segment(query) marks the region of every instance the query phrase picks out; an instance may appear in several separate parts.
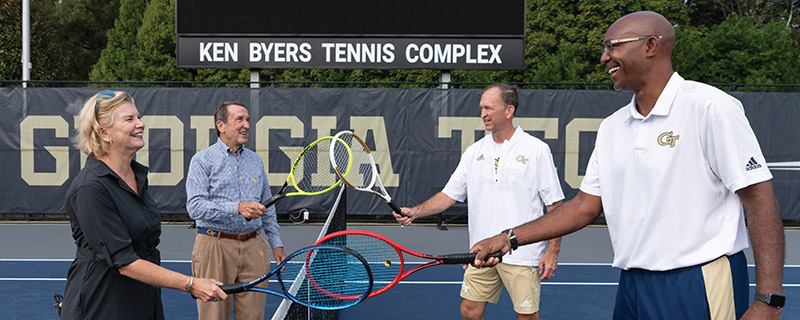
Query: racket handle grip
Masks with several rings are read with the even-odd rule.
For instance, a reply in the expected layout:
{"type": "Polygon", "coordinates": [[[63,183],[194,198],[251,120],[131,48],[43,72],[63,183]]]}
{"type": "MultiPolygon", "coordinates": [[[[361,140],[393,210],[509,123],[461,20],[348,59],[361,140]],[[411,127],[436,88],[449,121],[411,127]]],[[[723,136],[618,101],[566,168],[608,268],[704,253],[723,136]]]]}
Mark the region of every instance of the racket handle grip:
{"type": "Polygon", "coordinates": [[[266,201],[262,203],[265,207],[268,207],[272,205],[278,200],[286,196],[282,194],[277,194],[275,195],[266,201]]]}
{"type": "Polygon", "coordinates": [[[402,213],[401,209],[394,203],[391,201],[387,202],[387,203],[394,212],[404,217],[408,217],[406,215],[402,213]]]}
{"type": "MultiPolygon", "coordinates": [[[[263,203],[262,204],[267,208],[272,205],[278,200],[286,196],[282,194],[277,194],[275,195],[263,203]]],[[[245,218],[248,222],[252,220],[249,218],[245,218]]]]}
{"type": "MultiPolygon", "coordinates": [[[[452,254],[446,255],[441,259],[444,264],[468,264],[473,263],[478,253],[463,253],[461,254],[452,254]]],[[[503,253],[499,251],[486,256],[485,261],[492,257],[500,258],[500,262],[502,262],[503,253]]]]}
{"type": "Polygon", "coordinates": [[[238,293],[246,291],[245,290],[241,283],[235,283],[233,284],[227,284],[219,286],[226,294],[231,294],[238,293]]]}

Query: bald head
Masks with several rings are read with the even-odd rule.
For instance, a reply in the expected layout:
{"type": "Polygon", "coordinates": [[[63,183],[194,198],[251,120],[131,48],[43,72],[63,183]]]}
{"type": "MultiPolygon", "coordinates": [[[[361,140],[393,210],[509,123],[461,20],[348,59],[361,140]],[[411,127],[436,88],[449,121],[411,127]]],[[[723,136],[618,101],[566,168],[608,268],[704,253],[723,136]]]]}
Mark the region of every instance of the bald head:
{"type": "Polygon", "coordinates": [[[639,11],[624,16],[620,18],[610,26],[606,35],[614,34],[618,36],[615,37],[624,36],[629,37],[649,36],[653,35],[658,36],[662,36],[660,42],[664,48],[664,52],[670,57],[675,43],[675,31],[672,24],[664,17],[660,13],[649,11],[639,11]]]}

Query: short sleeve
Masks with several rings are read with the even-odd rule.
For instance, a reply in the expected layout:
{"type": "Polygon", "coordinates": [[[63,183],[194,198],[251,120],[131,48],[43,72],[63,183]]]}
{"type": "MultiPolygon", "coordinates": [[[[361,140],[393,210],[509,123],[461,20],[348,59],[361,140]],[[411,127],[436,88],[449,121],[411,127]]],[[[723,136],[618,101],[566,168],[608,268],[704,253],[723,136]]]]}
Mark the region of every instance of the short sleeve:
{"type": "Polygon", "coordinates": [[[556,202],[564,199],[564,197],[560,182],[556,171],[552,155],[548,146],[546,144],[539,154],[539,158],[537,162],[537,173],[539,184],[538,189],[538,193],[544,204],[547,206],[551,205],[556,202]]]}
{"type": "Polygon", "coordinates": [[[92,186],[84,186],[77,189],[70,204],[82,232],[92,251],[103,258],[110,267],[117,268],[128,264],[140,258],[133,250],[129,233],[116,210],[109,194],[100,187],[92,186]]]}
{"type": "Polygon", "coordinates": [[[462,202],[467,198],[467,182],[468,164],[467,155],[471,153],[469,148],[461,157],[460,161],[457,167],[442,191],[447,196],[457,201],[462,202]]]}
{"type": "Polygon", "coordinates": [[[772,179],[772,176],[767,166],[759,144],[738,100],[730,100],[710,105],[707,110],[705,137],[705,153],[712,171],[718,176],[730,191],[735,192],[743,188],[754,184],[772,179]]]}
{"type": "Polygon", "coordinates": [[[586,172],[581,184],[580,190],[585,193],[596,196],[601,196],[601,188],[599,174],[599,167],[597,151],[597,148],[596,144],[594,149],[587,165],[586,172]]]}

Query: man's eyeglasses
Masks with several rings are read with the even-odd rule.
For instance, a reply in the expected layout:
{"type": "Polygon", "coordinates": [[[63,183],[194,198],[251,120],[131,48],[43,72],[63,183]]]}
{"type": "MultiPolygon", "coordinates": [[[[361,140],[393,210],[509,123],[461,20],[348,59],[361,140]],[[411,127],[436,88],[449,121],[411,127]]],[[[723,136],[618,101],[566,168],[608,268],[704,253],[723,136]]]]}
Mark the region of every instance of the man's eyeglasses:
{"type": "Polygon", "coordinates": [[[603,47],[603,53],[610,54],[612,51],[615,45],[630,42],[644,40],[654,37],[661,40],[662,36],[644,36],[646,37],[629,38],[619,39],[607,40],[602,43],[603,47]]]}
{"type": "Polygon", "coordinates": [[[115,93],[111,91],[105,91],[98,93],[98,94],[96,98],[95,112],[95,116],[96,120],[99,116],[98,114],[99,112],[99,107],[100,99],[110,99],[115,97],[115,93]]]}

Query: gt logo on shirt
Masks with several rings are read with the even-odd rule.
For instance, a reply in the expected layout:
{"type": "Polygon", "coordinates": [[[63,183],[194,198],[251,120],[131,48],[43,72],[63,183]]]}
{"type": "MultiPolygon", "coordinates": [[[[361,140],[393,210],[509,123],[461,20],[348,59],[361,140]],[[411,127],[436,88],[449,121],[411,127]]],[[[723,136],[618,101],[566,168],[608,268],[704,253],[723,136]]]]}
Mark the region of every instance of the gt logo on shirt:
{"type": "Polygon", "coordinates": [[[669,145],[671,149],[675,146],[676,142],[679,138],[681,136],[677,135],[673,136],[673,132],[671,131],[669,132],[665,132],[659,135],[658,140],[659,141],[657,141],[659,145],[664,146],[669,145]]]}
{"type": "Polygon", "coordinates": [[[528,164],[526,163],[530,160],[522,155],[518,155],[515,159],[516,161],[521,163],[524,164],[528,164]]]}

